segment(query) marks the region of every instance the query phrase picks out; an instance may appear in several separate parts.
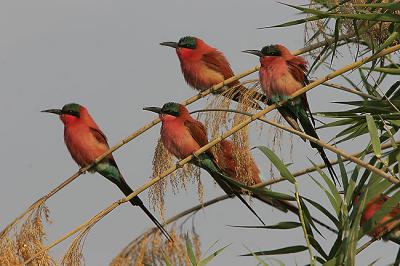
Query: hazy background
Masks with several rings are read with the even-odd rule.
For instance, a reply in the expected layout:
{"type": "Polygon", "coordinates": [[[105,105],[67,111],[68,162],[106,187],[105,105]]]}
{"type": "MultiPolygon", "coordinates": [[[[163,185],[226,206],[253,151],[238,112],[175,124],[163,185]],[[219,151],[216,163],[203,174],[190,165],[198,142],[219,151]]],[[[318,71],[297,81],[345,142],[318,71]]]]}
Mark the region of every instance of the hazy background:
{"type": "MultiPolygon", "coordinates": [[[[111,146],[140,127],[155,116],[141,110],[143,106],[163,104],[168,101],[181,101],[195,93],[185,84],[174,50],[159,46],[160,41],[177,41],[181,36],[192,35],[200,37],[224,52],[236,73],[258,64],[257,58],[239,52],[245,49],[254,49],[270,43],[283,43],[291,49],[303,47],[303,26],[284,29],[255,30],[257,27],[276,24],[297,18],[296,11],[272,1],[247,0],[213,1],[126,1],[78,0],[50,1],[1,1],[0,6],[0,86],[2,93],[0,100],[1,136],[2,187],[0,185],[0,229],[23,211],[34,201],[59,184],[78,169],[68,153],[63,142],[63,126],[55,116],[39,113],[44,109],[62,107],[65,103],[76,102],[86,106],[107,136],[111,146]]],[[[229,228],[227,224],[258,225],[257,220],[235,199],[212,206],[196,215],[195,225],[204,250],[218,239],[220,246],[232,243],[230,247],[215,259],[210,265],[257,265],[256,259],[236,256],[247,252],[245,246],[254,251],[280,248],[288,245],[305,244],[301,230],[279,231],[265,230],[264,232],[229,228]]],[[[53,223],[46,227],[49,241],[53,241],[122,196],[116,187],[98,174],[85,174],[47,201],[53,223]]],[[[138,210],[126,203],[100,221],[91,231],[86,241],[84,252],[87,265],[106,265],[127,243],[153,224],[138,210]]],[[[159,125],[118,151],[114,155],[129,184],[133,186],[145,183],[151,173],[152,154],[159,134],[159,125]]],[[[348,95],[326,88],[319,88],[308,94],[312,111],[332,110],[338,106],[329,103],[334,100],[349,99],[348,95]]],[[[378,266],[394,261],[396,246],[391,243],[378,242],[359,256],[359,265],[365,265],[379,257],[378,266]]],[[[193,185],[188,191],[167,198],[168,217],[197,203],[197,189],[193,185]]],[[[299,169],[309,165],[305,155],[320,163],[320,159],[308,145],[294,137],[294,150],[291,158],[286,152],[284,158],[295,163],[291,169],[299,169]]],[[[256,202],[254,206],[268,224],[298,219],[293,215],[284,214],[256,202]]],[[[322,203],[327,201],[307,176],[301,178],[301,192],[322,203]]],[[[205,198],[209,199],[222,194],[222,190],[214,186],[209,176],[203,174],[202,179],[205,186],[205,198]]],[[[293,256],[277,257],[289,265],[308,263],[308,254],[304,252],[293,256]]],[[[252,139],[252,145],[269,144],[270,136],[265,129],[260,136],[252,139]]],[[[51,253],[57,257],[63,253],[71,239],[53,248],[51,253]]],[[[269,165],[264,157],[257,156],[262,171],[268,179],[269,165]]],[[[293,188],[284,183],[272,188],[291,193],[293,188]]],[[[347,151],[359,150],[353,141],[344,145],[347,151]]],[[[322,138],[329,139],[335,132],[320,131],[322,138]]],[[[188,107],[193,110],[204,106],[205,100],[188,107]]],[[[330,244],[335,235],[322,229],[330,244]]],[[[297,5],[308,1],[286,1],[297,5]]],[[[147,193],[140,195],[148,205],[147,193]]],[[[282,145],[289,146],[287,137],[282,145]]]]}

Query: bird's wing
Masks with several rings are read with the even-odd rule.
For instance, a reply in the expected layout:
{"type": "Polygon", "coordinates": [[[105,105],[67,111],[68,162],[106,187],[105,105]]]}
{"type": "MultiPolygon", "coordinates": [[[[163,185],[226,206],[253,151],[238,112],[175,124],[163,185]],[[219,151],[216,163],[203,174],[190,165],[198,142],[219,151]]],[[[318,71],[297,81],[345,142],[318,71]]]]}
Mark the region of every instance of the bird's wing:
{"type": "Polygon", "coordinates": [[[98,128],[90,127],[90,131],[94,137],[95,137],[97,141],[107,146],[108,148],[109,146],[107,142],[107,138],[103,132],[99,129],[98,128]]]}
{"type": "MultiPolygon", "coordinates": [[[[98,128],[90,127],[90,131],[94,137],[95,137],[98,142],[104,145],[109,149],[109,144],[108,146],[107,138],[103,132],[99,129],[98,128]]],[[[116,167],[117,167],[116,161],[114,159],[111,153],[107,158],[108,158],[110,163],[116,167]]]]}
{"type": "MultiPolygon", "coordinates": [[[[187,120],[183,123],[188,130],[195,141],[201,146],[207,145],[208,143],[207,131],[204,125],[198,121],[193,119],[194,120],[187,120]]],[[[210,155],[214,160],[214,156],[210,150],[204,152],[210,155]]]]}
{"type": "Polygon", "coordinates": [[[229,63],[221,52],[217,51],[213,51],[205,54],[201,57],[206,66],[223,75],[225,79],[232,77],[234,74],[231,68],[229,63]]]}
{"type": "MultiPolygon", "coordinates": [[[[309,81],[306,74],[307,70],[307,66],[306,62],[303,58],[299,57],[295,57],[291,59],[286,61],[288,66],[288,69],[293,78],[299,82],[304,86],[305,86],[310,83],[309,82],[309,81]]],[[[315,127],[315,121],[312,115],[308,102],[307,98],[306,93],[303,93],[300,97],[303,106],[308,113],[315,127]]]]}
{"type": "Polygon", "coordinates": [[[306,75],[307,69],[307,65],[304,59],[300,57],[295,57],[288,60],[286,60],[287,66],[288,64],[288,69],[292,76],[299,82],[304,85],[306,85],[307,80],[308,82],[306,75]]]}

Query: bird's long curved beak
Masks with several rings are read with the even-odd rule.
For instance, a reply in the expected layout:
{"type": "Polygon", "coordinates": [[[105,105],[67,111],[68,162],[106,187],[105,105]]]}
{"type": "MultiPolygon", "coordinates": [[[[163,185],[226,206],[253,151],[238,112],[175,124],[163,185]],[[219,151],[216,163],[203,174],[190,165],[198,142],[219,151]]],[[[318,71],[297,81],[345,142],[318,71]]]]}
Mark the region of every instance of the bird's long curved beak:
{"type": "Polygon", "coordinates": [[[176,42],[161,42],[160,45],[164,46],[168,46],[173,48],[177,48],[178,47],[178,43],[176,42]]]}
{"type": "Polygon", "coordinates": [[[162,113],[161,108],[159,107],[144,107],[143,110],[154,112],[160,114],[162,113]]]}
{"type": "Polygon", "coordinates": [[[47,110],[43,110],[40,112],[52,113],[57,115],[61,115],[62,114],[62,110],[58,109],[49,109],[47,110]]]}
{"type": "Polygon", "coordinates": [[[261,51],[257,50],[245,50],[241,52],[252,54],[257,56],[262,57],[262,55],[261,51]]]}

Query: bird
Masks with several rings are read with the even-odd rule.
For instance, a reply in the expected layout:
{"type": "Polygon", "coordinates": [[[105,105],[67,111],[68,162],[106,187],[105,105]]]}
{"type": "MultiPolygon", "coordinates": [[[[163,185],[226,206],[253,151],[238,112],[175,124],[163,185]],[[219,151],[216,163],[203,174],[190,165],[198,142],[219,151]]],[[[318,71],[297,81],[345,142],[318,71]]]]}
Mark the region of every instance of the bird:
{"type": "MultiPolygon", "coordinates": [[[[391,240],[399,244],[400,244],[400,204],[398,204],[392,208],[373,228],[368,234],[371,238],[377,239],[382,237],[385,240],[391,240]]],[[[377,211],[379,211],[384,203],[390,199],[390,197],[383,194],[381,194],[371,199],[367,204],[366,204],[361,217],[360,224],[361,226],[367,223],[377,211]]],[[[358,203],[361,193],[357,193],[353,201],[353,205],[356,205],[358,203]]]]}
{"type": "MultiPolygon", "coordinates": [[[[307,76],[307,63],[304,57],[292,55],[288,49],[284,46],[279,44],[265,46],[260,50],[244,50],[243,52],[255,55],[260,58],[260,62],[259,77],[261,86],[266,97],[273,103],[277,103],[284,100],[288,100],[290,95],[307,85],[309,82],[307,76]]],[[[305,133],[317,139],[319,139],[315,129],[315,122],[310,109],[306,94],[304,93],[284,105],[277,108],[280,113],[292,117],[292,120],[299,121],[305,133]]],[[[327,167],[331,177],[334,183],[340,183],[336,174],[323,148],[316,143],[310,142],[311,146],[317,150],[327,167]]]]}
{"type": "MultiPolygon", "coordinates": [[[[186,82],[193,88],[198,91],[203,91],[212,87],[212,86],[222,82],[227,79],[233,77],[234,73],[228,61],[222,52],[206,43],[206,42],[199,38],[191,36],[187,36],[180,38],[178,42],[161,42],[160,45],[174,48],[179,59],[182,73],[186,82]]],[[[231,88],[235,88],[235,91],[232,95],[232,100],[239,102],[241,101],[248,89],[241,85],[239,81],[234,81],[227,86],[231,88]]],[[[260,105],[253,99],[250,106],[261,109],[260,105]]],[[[263,95],[254,92],[256,98],[264,99],[263,95]]],[[[223,91],[218,91],[214,93],[220,93],[223,91]]]]}
{"type": "MultiPolygon", "coordinates": [[[[209,143],[205,127],[201,122],[192,118],[186,107],[178,103],[173,102],[169,102],[160,107],[146,107],[142,109],[159,114],[162,124],[160,132],[162,142],[169,152],[179,159],[182,159],[194,154],[199,148],[209,143]]],[[[232,197],[236,196],[258,219],[263,225],[265,225],[263,221],[258,215],[244,199],[240,194],[241,188],[237,183],[223,172],[219,166],[213,153],[209,150],[208,150],[198,156],[194,156],[191,163],[196,165],[205,170],[212,176],[217,183],[225,192],[228,196],[232,197]]]]}
{"type": "MultiPolygon", "coordinates": [[[[220,151],[215,153],[215,156],[219,166],[223,172],[224,172],[230,177],[240,182],[242,180],[237,169],[238,165],[237,163],[238,159],[236,157],[234,153],[235,145],[234,141],[224,139],[219,143],[220,147],[220,151]]],[[[260,171],[252,156],[250,156],[246,171],[248,172],[248,177],[252,180],[249,180],[249,184],[253,185],[261,183],[260,175],[260,171]]]]}
{"type": "MultiPolygon", "coordinates": [[[[239,173],[236,169],[237,165],[237,159],[233,151],[236,147],[234,142],[227,139],[223,139],[220,143],[220,152],[215,153],[218,165],[228,176],[238,181],[239,182],[243,182],[239,175],[239,173]]],[[[261,197],[256,195],[252,195],[257,199],[282,211],[285,212],[289,211],[299,216],[299,209],[291,203],[287,201],[283,200],[274,200],[268,197],[261,197]]],[[[261,174],[260,170],[252,156],[250,156],[250,160],[247,171],[249,172],[249,176],[251,180],[252,185],[257,185],[261,183],[261,174]]],[[[313,217],[310,218],[316,223],[332,232],[338,233],[337,231],[328,225],[313,217]]]]}
{"type": "MultiPolygon", "coordinates": [[[[80,167],[84,167],[94,162],[96,158],[106,152],[109,148],[106,136],[101,130],[89,113],[86,107],[76,103],[65,104],[61,109],[49,109],[41,111],[58,115],[64,126],[64,141],[73,159],[80,167]]],[[[100,174],[116,185],[126,196],[130,195],[133,191],[126,182],[121,173],[111,153],[101,161],[88,170],[90,172],[96,172],[100,174]]],[[[160,223],[145,206],[141,199],[137,195],[129,201],[134,206],[139,206],[144,212],[166,237],[171,242],[172,238],[160,223]]]]}

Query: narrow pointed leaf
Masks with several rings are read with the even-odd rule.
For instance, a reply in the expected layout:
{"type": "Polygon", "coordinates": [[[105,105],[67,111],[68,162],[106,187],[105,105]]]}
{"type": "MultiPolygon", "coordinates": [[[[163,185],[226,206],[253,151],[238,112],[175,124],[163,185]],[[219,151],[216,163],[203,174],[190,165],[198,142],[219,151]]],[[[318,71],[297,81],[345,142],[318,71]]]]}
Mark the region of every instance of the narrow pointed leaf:
{"type": "Polygon", "coordinates": [[[301,198],[305,200],[311,204],[317,209],[330,219],[336,226],[337,227],[339,227],[339,222],[334,215],[331,214],[325,207],[318,203],[310,199],[303,196],[301,198]]]}
{"type": "Polygon", "coordinates": [[[186,238],[186,247],[188,255],[189,258],[192,265],[193,266],[197,266],[196,258],[193,250],[193,246],[191,241],[189,237],[187,235],[186,238]]]}
{"type": "Polygon", "coordinates": [[[274,152],[270,149],[264,146],[257,146],[258,149],[265,154],[278,170],[282,176],[283,177],[293,184],[296,183],[296,180],[290,172],[285,165],[274,152]]]}
{"type": "Polygon", "coordinates": [[[229,246],[231,246],[229,245],[231,244],[227,245],[219,249],[212,254],[205,258],[201,260],[198,264],[198,266],[203,266],[207,264],[223,251],[225,249],[229,246]]]}
{"type": "Polygon", "coordinates": [[[381,158],[382,154],[381,148],[381,144],[379,140],[377,127],[374,120],[371,115],[367,114],[366,115],[366,119],[371,139],[373,150],[376,157],[381,158]]]}
{"type": "Polygon", "coordinates": [[[297,253],[302,252],[308,249],[306,246],[298,245],[297,246],[293,246],[277,249],[273,250],[261,251],[248,254],[240,255],[243,256],[251,256],[254,254],[258,256],[261,255],[275,255],[286,254],[297,253]]]}
{"type": "Polygon", "coordinates": [[[291,229],[301,227],[301,223],[288,221],[289,222],[281,222],[277,224],[273,225],[259,226],[232,226],[230,227],[244,228],[248,228],[265,229],[291,229]]]}

